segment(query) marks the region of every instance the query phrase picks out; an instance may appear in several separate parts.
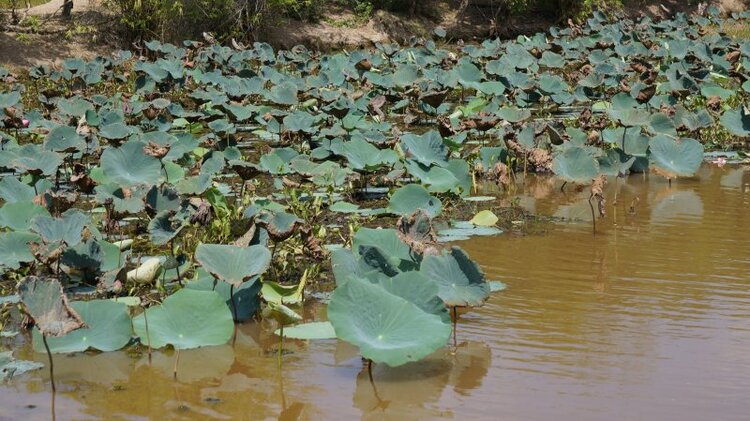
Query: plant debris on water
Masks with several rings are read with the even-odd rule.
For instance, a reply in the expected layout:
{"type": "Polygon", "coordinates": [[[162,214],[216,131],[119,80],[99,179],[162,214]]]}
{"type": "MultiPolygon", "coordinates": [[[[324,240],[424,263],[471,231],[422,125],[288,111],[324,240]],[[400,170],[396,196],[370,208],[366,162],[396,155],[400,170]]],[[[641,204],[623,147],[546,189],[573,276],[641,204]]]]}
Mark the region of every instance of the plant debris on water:
{"type": "MultiPolygon", "coordinates": [[[[415,39],[407,45],[379,44],[372,48],[325,54],[299,47],[280,52],[261,42],[243,50],[200,41],[176,45],[148,42],[139,54],[127,51],[91,60],[67,59],[60,67],[38,66],[15,74],[0,68],[0,268],[4,295],[19,294],[0,302],[5,309],[20,303],[34,329],[33,349],[52,352],[113,351],[127,346],[182,349],[227,344],[237,323],[254,318],[275,319],[279,337],[306,339],[338,338],[356,345],[366,360],[396,366],[421,359],[445,345],[456,330],[457,308],[480,306],[504,283],[487,280],[478,265],[459,247],[445,243],[503,233],[506,201],[481,195],[477,185],[490,182],[511,193],[518,173],[551,172],[566,184],[588,189],[604,215],[604,183],[632,172],[653,172],[668,179],[695,176],[707,149],[742,149],[750,132],[750,43],[724,36],[723,24],[749,19],[748,12],[724,19],[711,7],[705,16],[680,15],[670,20],[610,20],[598,13],[584,23],[507,41],[493,40],[454,48],[436,40],[415,39]],[[301,322],[305,297],[331,289],[327,320],[301,322]]],[[[3,378],[36,368],[3,353],[3,378]]],[[[3,311],[3,322],[21,323],[21,315],[3,311]]],[[[743,153],[732,153],[733,162],[745,160],[743,153]]]]}

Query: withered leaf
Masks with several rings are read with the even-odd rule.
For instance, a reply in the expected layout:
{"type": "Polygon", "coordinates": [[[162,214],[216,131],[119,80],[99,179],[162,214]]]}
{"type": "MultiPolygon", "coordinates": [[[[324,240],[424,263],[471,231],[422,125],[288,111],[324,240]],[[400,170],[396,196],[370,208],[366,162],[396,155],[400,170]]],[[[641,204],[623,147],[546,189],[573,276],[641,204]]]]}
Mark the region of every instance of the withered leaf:
{"type": "Polygon", "coordinates": [[[18,292],[22,303],[27,313],[33,320],[43,335],[59,337],[85,326],[82,319],[69,305],[66,297],[63,292],[62,286],[58,280],[53,278],[42,278],[34,276],[30,276],[23,279],[18,286],[18,292]]]}

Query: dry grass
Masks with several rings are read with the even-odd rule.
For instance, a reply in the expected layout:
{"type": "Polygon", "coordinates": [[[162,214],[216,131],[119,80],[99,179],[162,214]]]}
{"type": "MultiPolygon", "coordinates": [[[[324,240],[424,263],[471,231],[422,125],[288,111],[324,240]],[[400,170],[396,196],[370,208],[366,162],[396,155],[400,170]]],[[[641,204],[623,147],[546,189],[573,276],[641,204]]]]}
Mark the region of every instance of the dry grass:
{"type": "MultiPolygon", "coordinates": [[[[48,0],[18,0],[14,3],[16,3],[16,8],[25,9],[27,5],[32,7],[44,4],[50,1],[48,0]]],[[[14,1],[11,0],[0,0],[0,9],[9,9],[14,1]]]]}
{"type": "Polygon", "coordinates": [[[740,21],[730,23],[728,22],[723,25],[721,29],[723,31],[730,37],[734,39],[750,39],[750,22],[740,21]]]}

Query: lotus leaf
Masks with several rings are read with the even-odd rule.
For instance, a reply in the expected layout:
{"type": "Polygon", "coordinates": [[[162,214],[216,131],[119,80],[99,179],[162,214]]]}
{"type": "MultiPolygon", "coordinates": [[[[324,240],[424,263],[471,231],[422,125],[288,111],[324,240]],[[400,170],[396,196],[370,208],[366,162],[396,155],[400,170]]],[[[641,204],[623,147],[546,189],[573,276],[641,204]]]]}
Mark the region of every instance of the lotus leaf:
{"type": "Polygon", "coordinates": [[[581,147],[576,146],[565,149],[565,151],[555,157],[552,162],[552,169],[557,176],[566,181],[583,184],[587,184],[598,175],[599,171],[598,163],[587,150],[581,147]]]}
{"type": "MultiPolygon", "coordinates": [[[[311,340],[334,339],[336,336],[333,326],[330,322],[309,322],[290,327],[285,328],[283,333],[284,337],[293,339],[304,340],[311,340]]],[[[278,328],[274,333],[280,336],[282,332],[278,328]]]]}
{"type": "Polygon", "coordinates": [[[34,276],[28,276],[21,281],[18,286],[18,293],[28,315],[33,319],[38,330],[45,336],[58,337],[63,336],[84,326],[83,322],[79,314],[69,305],[60,283],[57,279],[49,278],[41,278],[34,276]]]}
{"type": "MultiPolygon", "coordinates": [[[[90,301],[75,301],[69,304],[81,317],[85,325],[83,328],[73,331],[62,337],[47,339],[51,353],[60,353],[81,352],[91,348],[103,351],[115,351],[130,343],[132,329],[131,320],[125,304],[109,300],[92,300],[90,301]]],[[[34,349],[38,352],[44,352],[44,348],[39,331],[35,328],[33,338],[34,349]]]]}
{"type": "Polygon", "coordinates": [[[161,348],[167,345],[171,345],[176,349],[187,349],[225,344],[232,336],[234,329],[232,314],[224,299],[217,293],[213,291],[202,291],[190,289],[182,289],[165,299],[161,305],[148,308],[145,312],[148,319],[148,332],[146,328],[145,316],[141,314],[133,319],[133,326],[142,343],[155,348],[161,348]]]}
{"type": "Polygon", "coordinates": [[[421,209],[426,212],[429,216],[433,218],[441,214],[442,203],[439,199],[431,195],[425,188],[418,184],[410,184],[400,188],[394,192],[389,202],[388,210],[396,214],[404,216],[408,216],[421,209]]]}
{"type": "Polygon", "coordinates": [[[675,177],[689,177],[693,176],[700,166],[703,160],[704,147],[701,143],[693,139],[686,138],[680,139],[676,139],[663,135],[658,135],[651,140],[649,149],[650,153],[650,164],[656,168],[665,176],[670,178],[675,177]]]}
{"type": "Polygon", "coordinates": [[[333,292],[328,309],[328,316],[338,338],[359,347],[362,356],[377,363],[382,362],[390,366],[399,366],[411,361],[418,361],[446,344],[452,328],[440,315],[426,312],[416,304],[405,298],[388,291],[381,286],[359,278],[353,278],[333,292]]]}
{"type": "Polygon", "coordinates": [[[143,148],[147,145],[139,141],[130,141],[117,148],[109,148],[104,151],[101,157],[101,167],[109,180],[121,186],[132,186],[140,184],[144,184],[151,185],[160,182],[164,174],[159,160],[144,153],[143,148]]]}
{"type": "Polygon", "coordinates": [[[427,278],[436,282],[439,288],[439,297],[449,306],[481,306],[488,297],[490,290],[483,273],[476,263],[472,261],[460,247],[453,247],[450,251],[439,256],[426,256],[422,262],[420,272],[427,278]]]}
{"type": "Polygon", "coordinates": [[[241,247],[229,245],[209,244],[201,244],[196,249],[195,258],[203,267],[207,271],[217,278],[238,288],[245,282],[256,279],[267,270],[271,262],[271,253],[266,247],[258,245],[247,247],[241,247]]]}

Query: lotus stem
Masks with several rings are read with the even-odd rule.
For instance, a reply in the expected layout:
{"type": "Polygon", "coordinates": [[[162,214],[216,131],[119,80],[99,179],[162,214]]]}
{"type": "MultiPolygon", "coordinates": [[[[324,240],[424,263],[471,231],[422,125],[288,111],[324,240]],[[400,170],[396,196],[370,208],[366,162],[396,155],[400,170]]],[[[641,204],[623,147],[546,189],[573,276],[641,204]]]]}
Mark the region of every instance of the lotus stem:
{"type": "Polygon", "coordinates": [[[50,380],[52,392],[54,397],[56,390],[54,376],[54,363],[53,359],[52,354],[48,345],[47,339],[46,335],[42,334],[42,338],[44,346],[48,356],[50,368],[50,380]]]}
{"type": "Polygon", "coordinates": [[[564,189],[567,183],[567,181],[564,181],[560,189],[560,191],[564,193],[564,189]]]}
{"type": "Polygon", "coordinates": [[[176,354],[174,367],[173,372],[173,379],[176,380],[177,380],[177,373],[179,361],[180,353],[179,347],[177,350],[176,348],[176,354]]]}
{"type": "Polygon", "coordinates": [[[144,317],[145,327],[148,345],[148,353],[149,365],[151,364],[152,358],[152,350],[149,331],[147,315],[147,311],[144,307],[144,317]]]}
{"type": "Polygon", "coordinates": [[[179,267],[179,263],[176,258],[175,253],[174,244],[174,240],[173,238],[170,242],[170,246],[171,256],[175,260],[176,266],[176,270],[178,283],[182,286],[180,271],[179,267]]]}
{"type": "Polygon", "coordinates": [[[453,342],[454,350],[457,346],[457,307],[452,305],[451,310],[451,317],[453,325],[453,342]]]}
{"type": "Polygon", "coordinates": [[[592,218],[593,228],[593,235],[596,235],[596,218],[593,206],[591,200],[593,198],[593,194],[589,197],[588,202],[589,206],[590,206],[592,218]]]}
{"type": "Polygon", "coordinates": [[[280,339],[278,351],[278,365],[280,369],[282,365],[283,350],[284,334],[284,324],[280,322],[280,339]]]}
{"type": "Polygon", "coordinates": [[[232,340],[232,346],[234,347],[236,342],[238,326],[237,328],[238,319],[236,303],[234,297],[234,284],[230,284],[230,298],[232,310],[234,328],[232,340]]]}

